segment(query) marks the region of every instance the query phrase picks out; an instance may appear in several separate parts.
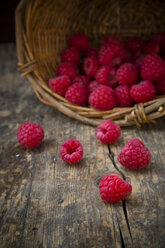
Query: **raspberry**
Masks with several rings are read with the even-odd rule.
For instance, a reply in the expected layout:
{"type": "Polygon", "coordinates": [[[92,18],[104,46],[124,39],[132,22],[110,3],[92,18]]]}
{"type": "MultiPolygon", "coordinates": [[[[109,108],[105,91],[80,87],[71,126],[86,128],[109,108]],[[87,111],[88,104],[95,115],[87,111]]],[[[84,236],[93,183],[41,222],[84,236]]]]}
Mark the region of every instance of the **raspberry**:
{"type": "Polygon", "coordinates": [[[157,81],[163,80],[165,77],[165,63],[159,56],[155,55],[149,55],[145,57],[141,66],[141,75],[143,80],[149,80],[154,82],[157,81]]]}
{"type": "Polygon", "coordinates": [[[114,43],[109,43],[111,44],[107,44],[103,46],[102,46],[99,52],[99,61],[101,65],[105,65],[116,66],[120,65],[122,61],[124,56],[124,52],[123,48],[119,45],[114,43]]]}
{"type": "Polygon", "coordinates": [[[85,59],[83,63],[84,70],[87,76],[92,77],[94,77],[96,72],[97,71],[99,67],[99,63],[97,57],[93,56],[89,57],[85,58],[85,59]]]}
{"type": "Polygon", "coordinates": [[[129,39],[125,44],[125,48],[131,52],[134,53],[138,51],[143,51],[145,44],[142,38],[138,37],[133,37],[129,39]]]}
{"type": "Polygon", "coordinates": [[[78,64],[78,63],[80,59],[80,52],[74,47],[70,47],[72,48],[68,48],[61,52],[61,58],[62,62],[69,62],[73,64],[78,64]]]}
{"type": "Polygon", "coordinates": [[[74,47],[78,49],[78,50],[82,52],[86,50],[89,46],[89,37],[86,35],[82,33],[78,33],[69,38],[68,42],[68,46],[70,47],[74,47]]]}
{"type": "Polygon", "coordinates": [[[128,107],[132,106],[133,102],[133,99],[131,98],[130,91],[130,87],[126,85],[122,85],[118,86],[115,90],[115,95],[118,105],[122,107],[128,107]]]}
{"type": "Polygon", "coordinates": [[[54,78],[53,78],[49,80],[49,86],[53,91],[62,96],[64,96],[66,92],[66,91],[71,84],[71,81],[69,77],[67,76],[59,76],[54,78]]]}
{"type": "Polygon", "coordinates": [[[113,90],[110,87],[106,86],[100,86],[100,87],[93,91],[89,97],[89,102],[92,107],[99,110],[109,110],[115,107],[116,105],[116,101],[113,90]]]}
{"type": "Polygon", "coordinates": [[[68,163],[70,164],[74,164],[79,162],[82,159],[83,155],[83,147],[79,141],[72,138],[70,139],[69,139],[63,142],[60,147],[60,153],[62,160],[63,160],[68,163]]]}
{"type": "Polygon", "coordinates": [[[165,93],[165,80],[157,82],[156,81],[155,86],[157,94],[162,95],[164,95],[165,93]]]}
{"type": "Polygon", "coordinates": [[[138,70],[133,64],[129,63],[124,63],[126,64],[121,65],[119,69],[117,71],[117,77],[120,84],[125,85],[131,85],[137,82],[139,78],[139,75],[138,70]]]}
{"type": "Polygon", "coordinates": [[[87,48],[87,50],[85,52],[85,56],[88,57],[94,56],[97,57],[98,55],[98,49],[96,48],[87,48]]]}
{"type": "Polygon", "coordinates": [[[88,98],[88,93],[86,87],[81,84],[77,83],[76,83],[72,85],[67,89],[65,96],[66,99],[70,102],[77,105],[82,106],[86,105],[88,98]]]}
{"type": "Polygon", "coordinates": [[[120,152],[118,156],[118,160],[120,163],[122,165],[127,168],[132,169],[138,169],[143,168],[149,165],[151,158],[151,154],[149,150],[144,144],[142,141],[136,138],[132,138],[134,139],[130,139],[128,142],[120,152]]]}
{"type": "Polygon", "coordinates": [[[139,103],[142,102],[146,102],[152,100],[154,97],[156,92],[154,87],[150,81],[146,80],[147,81],[142,81],[136,85],[133,85],[131,88],[131,92],[130,90],[131,96],[135,102],[139,103]]]}
{"type": "Polygon", "coordinates": [[[111,66],[106,65],[101,67],[100,67],[96,74],[96,82],[97,80],[100,84],[107,85],[113,88],[117,85],[117,81],[116,72],[115,68],[111,66]]]}
{"type": "Polygon", "coordinates": [[[144,53],[147,54],[159,54],[160,52],[160,46],[159,45],[152,42],[149,43],[145,45],[144,53]]]}
{"type": "Polygon", "coordinates": [[[160,51],[163,55],[165,52],[165,32],[160,32],[153,34],[150,38],[150,40],[151,42],[156,44],[159,45],[160,49],[160,51]]]}
{"type": "Polygon", "coordinates": [[[126,63],[132,63],[133,61],[133,57],[131,53],[129,51],[125,50],[124,51],[123,62],[126,63]]]}
{"type": "Polygon", "coordinates": [[[88,87],[91,81],[89,77],[84,75],[78,75],[80,76],[76,76],[73,80],[73,83],[79,83],[85,86],[86,87],[88,87]]]}
{"type": "Polygon", "coordinates": [[[146,55],[143,54],[141,55],[137,58],[135,59],[134,64],[135,62],[135,67],[140,71],[141,66],[146,56],[146,55]]]}
{"type": "Polygon", "coordinates": [[[88,91],[89,95],[95,90],[102,85],[100,84],[96,81],[92,81],[89,85],[88,87],[88,91]]]}
{"type": "Polygon", "coordinates": [[[60,64],[57,68],[57,76],[60,76],[65,75],[72,79],[73,78],[77,75],[77,69],[76,65],[72,64],[68,62],[64,62],[60,64]]]}
{"type": "Polygon", "coordinates": [[[97,139],[101,141],[103,143],[107,144],[111,144],[118,140],[121,134],[121,130],[118,124],[117,124],[110,120],[104,120],[106,121],[102,121],[98,126],[96,130],[96,135],[97,139]]]}
{"type": "Polygon", "coordinates": [[[107,44],[114,43],[120,45],[118,46],[123,46],[123,42],[119,37],[111,35],[107,35],[109,36],[105,36],[102,41],[102,46],[106,45],[107,44]]]}
{"type": "Polygon", "coordinates": [[[118,176],[119,175],[114,174],[111,174],[104,176],[101,180],[99,184],[100,193],[102,200],[113,203],[117,202],[127,197],[130,192],[132,191],[132,187],[129,183],[118,176]]]}
{"type": "Polygon", "coordinates": [[[42,127],[38,124],[29,122],[24,122],[26,123],[21,124],[17,132],[17,137],[18,141],[23,147],[31,149],[36,148],[41,144],[44,137],[44,131],[42,127]]]}

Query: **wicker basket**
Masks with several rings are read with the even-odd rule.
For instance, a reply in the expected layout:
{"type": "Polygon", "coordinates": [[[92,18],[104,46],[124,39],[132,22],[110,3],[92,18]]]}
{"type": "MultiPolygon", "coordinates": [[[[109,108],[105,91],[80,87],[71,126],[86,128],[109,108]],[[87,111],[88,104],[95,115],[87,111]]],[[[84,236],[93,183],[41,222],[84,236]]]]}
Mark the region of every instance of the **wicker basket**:
{"type": "Polygon", "coordinates": [[[155,119],[165,115],[165,96],[157,97],[152,101],[143,104],[141,103],[129,108],[121,108],[117,107],[108,111],[101,111],[95,110],[89,107],[82,107],[71,104],[66,99],[51,91],[48,85],[48,80],[55,75],[56,66],[60,63],[59,54],[66,46],[67,39],[76,32],[84,32],[90,36],[93,42],[96,46],[103,36],[107,34],[112,34],[120,36],[124,39],[134,36],[140,36],[146,39],[152,32],[164,31],[165,23],[165,17],[164,13],[165,7],[165,1],[153,1],[123,0],[68,0],[22,0],[19,4],[16,10],[16,37],[17,41],[18,67],[19,72],[29,80],[39,100],[54,107],[66,115],[91,125],[97,125],[100,121],[108,119],[114,120],[121,126],[130,126],[136,124],[140,126],[144,123],[151,122],[155,119]]]}

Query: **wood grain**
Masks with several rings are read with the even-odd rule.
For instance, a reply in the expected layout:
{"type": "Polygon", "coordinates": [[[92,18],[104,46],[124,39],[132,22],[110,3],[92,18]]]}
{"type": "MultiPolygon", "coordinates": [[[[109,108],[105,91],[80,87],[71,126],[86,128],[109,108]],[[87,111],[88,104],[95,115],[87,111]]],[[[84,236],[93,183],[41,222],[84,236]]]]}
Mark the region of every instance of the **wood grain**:
{"type": "Polygon", "coordinates": [[[165,139],[164,124],[165,118],[160,119],[154,124],[147,125],[140,129],[134,127],[122,129],[122,136],[116,144],[110,147],[115,156],[115,161],[118,153],[127,141],[134,136],[142,139],[152,153],[152,161],[148,168],[137,171],[132,171],[123,168],[117,163],[118,168],[123,172],[126,178],[132,185],[133,191],[125,201],[125,209],[123,201],[112,205],[105,203],[100,199],[98,185],[100,178],[108,173],[120,174],[113,165],[108,156],[109,152],[107,146],[100,143],[95,137],[95,128],[83,124],[67,117],[50,107],[45,105],[38,101],[29,83],[19,76],[16,70],[16,54],[14,45],[0,45],[0,91],[1,95],[0,102],[1,106],[0,113],[0,237],[0,247],[39,248],[105,248],[127,247],[136,248],[163,248],[165,244],[165,238],[164,180],[164,151],[165,139]],[[45,130],[45,138],[43,144],[37,149],[32,151],[21,148],[16,139],[16,131],[20,124],[26,121],[39,122],[45,130]],[[77,165],[71,166],[62,161],[59,155],[59,148],[62,141],[71,137],[79,139],[84,148],[84,159],[77,165]]]}

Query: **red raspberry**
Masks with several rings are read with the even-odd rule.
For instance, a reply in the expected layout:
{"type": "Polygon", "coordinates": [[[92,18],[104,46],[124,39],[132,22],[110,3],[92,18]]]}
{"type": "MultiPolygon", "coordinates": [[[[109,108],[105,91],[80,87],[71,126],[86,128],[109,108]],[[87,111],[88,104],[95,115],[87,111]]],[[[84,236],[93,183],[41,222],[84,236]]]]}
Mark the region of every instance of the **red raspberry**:
{"type": "Polygon", "coordinates": [[[85,86],[86,87],[88,87],[91,81],[89,77],[84,75],[79,75],[77,76],[73,79],[73,83],[79,83],[85,86]]]}
{"type": "Polygon", "coordinates": [[[86,50],[89,46],[89,37],[86,35],[82,33],[77,33],[79,34],[76,34],[69,38],[68,42],[68,46],[70,47],[74,47],[78,49],[78,50],[82,52],[86,50]]]}
{"type": "Polygon", "coordinates": [[[84,70],[87,76],[92,77],[94,77],[96,72],[97,71],[99,67],[99,63],[97,57],[93,56],[89,57],[85,58],[85,59],[83,63],[84,70]]]}
{"type": "Polygon", "coordinates": [[[162,95],[164,95],[165,93],[165,80],[157,82],[156,81],[155,86],[157,94],[162,95]]]}
{"type": "Polygon", "coordinates": [[[63,142],[61,146],[60,147],[60,153],[62,160],[63,160],[68,163],[70,164],[74,164],[79,162],[82,159],[83,155],[83,147],[79,141],[72,138],[70,139],[69,139],[63,142]]]}
{"type": "Polygon", "coordinates": [[[100,87],[93,91],[89,97],[89,102],[92,107],[99,110],[109,110],[115,107],[116,105],[116,101],[113,90],[110,87],[106,86],[100,86],[100,87]]]}
{"type": "Polygon", "coordinates": [[[104,65],[117,66],[121,64],[124,56],[124,52],[123,48],[119,45],[114,43],[109,43],[111,44],[107,44],[103,46],[102,46],[99,52],[99,61],[101,65],[104,65]]]}
{"type": "Polygon", "coordinates": [[[69,77],[67,76],[59,76],[54,78],[53,78],[49,80],[49,86],[53,91],[62,96],[64,96],[66,92],[66,91],[71,84],[71,81],[69,77]]]}
{"type": "Polygon", "coordinates": [[[17,132],[17,137],[18,141],[23,147],[31,149],[36,148],[41,144],[44,137],[44,131],[42,127],[39,124],[27,122],[22,124],[21,125],[17,132]]]}
{"type": "Polygon", "coordinates": [[[145,59],[146,55],[143,54],[141,55],[137,58],[135,59],[134,64],[135,62],[135,66],[140,72],[140,69],[144,59],[145,59]]]}
{"type": "Polygon", "coordinates": [[[76,65],[72,64],[68,62],[64,62],[60,64],[57,68],[57,76],[60,76],[65,75],[72,79],[73,78],[77,75],[77,69],[76,65]]]}
{"type": "Polygon", "coordinates": [[[101,67],[100,67],[96,74],[96,82],[97,80],[100,84],[107,85],[113,88],[116,87],[117,83],[116,71],[114,67],[106,65],[101,67]]]}
{"type": "Polygon", "coordinates": [[[97,57],[98,55],[98,49],[96,48],[87,48],[87,50],[85,52],[85,56],[88,57],[94,56],[97,57]]]}
{"type": "Polygon", "coordinates": [[[77,105],[82,106],[86,105],[88,98],[88,93],[86,87],[81,84],[77,83],[76,83],[72,85],[67,89],[65,96],[66,99],[70,102],[77,105]]]}
{"type": "Polygon", "coordinates": [[[106,121],[102,121],[98,126],[96,130],[96,135],[97,139],[101,141],[103,143],[107,144],[111,144],[117,141],[119,138],[121,134],[121,130],[119,126],[119,125],[114,122],[110,120],[104,120],[106,121]]]}
{"type": "Polygon", "coordinates": [[[145,45],[144,53],[147,54],[159,54],[160,52],[160,46],[159,45],[152,42],[149,43],[145,45]]]}
{"type": "Polygon", "coordinates": [[[74,47],[70,47],[72,48],[68,48],[61,52],[61,58],[62,62],[69,62],[73,64],[78,64],[78,63],[80,59],[80,52],[74,47]]]}
{"type": "Polygon", "coordinates": [[[127,197],[130,192],[132,191],[132,187],[129,183],[118,176],[119,175],[114,174],[111,174],[104,176],[101,180],[99,184],[100,194],[103,201],[114,203],[119,201],[122,200],[127,197]]]}
{"type": "Polygon", "coordinates": [[[135,102],[139,103],[142,102],[146,102],[152,100],[154,97],[156,92],[154,87],[150,81],[146,80],[147,81],[142,81],[136,85],[133,85],[131,88],[131,92],[130,90],[131,96],[135,102]]]}
{"type": "Polygon", "coordinates": [[[107,44],[114,43],[120,45],[118,46],[123,46],[123,41],[121,40],[122,39],[116,36],[110,35],[106,36],[105,36],[102,41],[102,46],[103,46],[107,44]]]}
{"type": "Polygon", "coordinates": [[[125,47],[126,49],[133,53],[137,52],[138,51],[143,51],[145,44],[143,39],[139,37],[134,37],[130,38],[127,42],[126,40],[125,47]]]}
{"type": "Polygon", "coordinates": [[[128,142],[120,152],[118,156],[118,160],[120,163],[122,165],[127,168],[132,169],[136,169],[143,168],[149,165],[151,158],[151,154],[147,147],[146,147],[142,141],[136,138],[132,138],[134,139],[130,139],[128,142]]]}
{"type": "Polygon", "coordinates": [[[165,77],[165,63],[159,56],[155,55],[149,55],[145,57],[141,66],[141,75],[143,80],[149,80],[154,82],[157,81],[163,80],[165,77]]]}
{"type": "Polygon", "coordinates": [[[151,42],[156,44],[159,45],[160,49],[160,52],[164,54],[165,52],[165,32],[160,32],[153,34],[150,38],[150,40],[151,42]]]}
{"type": "Polygon", "coordinates": [[[89,85],[88,87],[88,91],[89,95],[95,90],[99,87],[103,85],[100,84],[96,81],[92,81],[89,85]]]}
{"type": "Polygon", "coordinates": [[[126,50],[124,50],[123,63],[132,63],[133,61],[133,57],[131,53],[132,52],[130,52],[126,50]]]}
{"type": "Polygon", "coordinates": [[[122,85],[118,86],[115,90],[115,95],[118,105],[122,107],[129,107],[133,105],[133,99],[131,98],[130,91],[130,87],[126,85],[122,85]]]}
{"type": "Polygon", "coordinates": [[[124,63],[126,64],[121,65],[119,69],[117,71],[117,77],[120,84],[125,85],[131,85],[135,83],[139,80],[139,74],[138,70],[133,64],[129,63],[124,63]]]}

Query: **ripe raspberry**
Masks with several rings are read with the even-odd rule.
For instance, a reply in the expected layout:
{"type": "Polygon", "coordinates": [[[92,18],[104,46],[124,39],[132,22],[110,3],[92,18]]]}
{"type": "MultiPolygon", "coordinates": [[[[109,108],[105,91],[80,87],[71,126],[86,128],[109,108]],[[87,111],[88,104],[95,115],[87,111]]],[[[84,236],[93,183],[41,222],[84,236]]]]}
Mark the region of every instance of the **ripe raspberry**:
{"type": "Polygon", "coordinates": [[[68,163],[70,164],[74,164],[79,162],[82,159],[83,155],[83,148],[80,142],[79,141],[72,138],[70,139],[69,139],[63,142],[60,148],[60,153],[62,160],[63,160],[68,163]]]}
{"type": "Polygon", "coordinates": [[[79,83],[85,86],[86,87],[88,87],[91,81],[89,77],[85,75],[80,75],[76,76],[73,80],[73,83],[79,83]]]}
{"type": "Polygon", "coordinates": [[[104,120],[106,121],[102,121],[98,126],[96,130],[96,135],[97,139],[101,141],[103,143],[107,144],[111,144],[117,141],[119,138],[121,134],[121,130],[119,126],[119,125],[114,122],[110,120],[104,120]]]}
{"type": "Polygon", "coordinates": [[[159,54],[160,52],[160,46],[159,45],[152,42],[149,43],[145,45],[144,53],[147,54],[159,54]]]}
{"type": "Polygon", "coordinates": [[[54,78],[53,78],[49,80],[49,86],[53,91],[62,96],[64,96],[66,92],[66,91],[71,84],[71,81],[69,77],[67,76],[59,76],[54,78]]]}
{"type": "Polygon", "coordinates": [[[135,59],[134,62],[136,68],[140,71],[141,67],[142,64],[146,56],[147,55],[142,54],[142,55],[135,59]]]}
{"type": "Polygon", "coordinates": [[[34,123],[26,122],[22,124],[21,125],[17,132],[17,137],[18,141],[23,147],[31,149],[36,148],[41,144],[44,137],[44,131],[42,127],[38,124],[34,123]]]}
{"type": "Polygon", "coordinates": [[[87,50],[85,52],[85,56],[88,57],[94,56],[97,57],[98,55],[98,49],[96,48],[94,48],[90,47],[92,48],[87,48],[87,50]]]}
{"type": "Polygon", "coordinates": [[[96,73],[96,81],[98,81],[98,83],[105,85],[107,85],[113,88],[116,87],[117,83],[116,71],[114,67],[106,65],[101,67],[100,67],[98,71],[96,73]]]}
{"type": "Polygon", "coordinates": [[[60,64],[57,68],[57,76],[61,76],[65,75],[69,77],[70,79],[74,78],[77,74],[77,69],[76,65],[72,64],[68,62],[64,62],[60,64]]]}
{"type": "Polygon", "coordinates": [[[68,42],[68,46],[70,47],[74,47],[78,49],[81,52],[85,51],[89,46],[89,37],[86,35],[82,33],[78,33],[69,38],[68,42]]]}
{"type": "Polygon", "coordinates": [[[109,110],[115,107],[116,105],[116,101],[113,90],[110,87],[106,86],[102,86],[93,91],[89,97],[89,102],[92,107],[99,110],[109,110]]]}
{"type": "Polygon", "coordinates": [[[124,50],[123,63],[132,63],[133,61],[133,57],[131,53],[132,52],[130,52],[126,50],[124,50]]]}
{"type": "Polygon", "coordinates": [[[87,76],[92,77],[94,77],[96,72],[97,71],[99,67],[99,63],[97,57],[93,56],[89,57],[85,58],[85,59],[83,63],[84,70],[87,76]]]}
{"type": "Polygon", "coordinates": [[[122,85],[118,86],[115,90],[115,95],[118,105],[122,107],[129,107],[133,105],[133,99],[131,98],[130,91],[130,87],[126,85],[122,85]]]}
{"type": "Polygon", "coordinates": [[[117,77],[120,84],[125,85],[131,85],[135,83],[139,80],[139,75],[138,70],[133,64],[129,63],[124,63],[126,64],[121,65],[119,69],[117,71],[117,77]]]}
{"type": "Polygon", "coordinates": [[[95,90],[101,86],[103,86],[96,81],[93,81],[89,84],[88,89],[89,96],[94,90],[95,90]]]}
{"type": "Polygon", "coordinates": [[[135,102],[139,103],[142,102],[146,102],[152,100],[154,97],[156,92],[154,87],[150,81],[146,80],[147,81],[142,81],[136,85],[133,85],[131,88],[131,92],[130,90],[131,96],[135,102]]]}
{"type": "Polygon", "coordinates": [[[107,44],[103,46],[102,46],[99,52],[99,61],[101,65],[104,65],[117,66],[121,64],[124,56],[124,52],[123,48],[119,45],[114,43],[109,43],[111,44],[107,44]]]}
{"type": "Polygon", "coordinates": [[[141,75],[143,80],[149,80],[154,82],[157,81],[163,80],[165,77],[165,63],[159,56],[155,55],[149,55],[145,57],[141,66],[141,75]]]}
{"type": "Polygon", "coordinates": [[[159,45],[160,49],[160,53],[164,54],[165,52],[165,32],[157,32],[159,33],[154,33],[150,38],[150,40],[151,42],[156,44],[159,45]]]}
{"type": "Polygon", "coordinates": [[[133,53],[137,52],[138,51],[143,51],[145,44],[143,39],[139,37],[134,37],[130,38],[127,42],[126,40],[125,47],[126,49],[133,53]]]}
{"type": "Polygon", "coordinates": [[[127,197],[130,192],[132,191],[132,187],[129,183],[118,176],[119,175],[114,174],[110,174],[108,175],[103,177],[100,182],[99,185],[100,193],[102,200],[113,203],[117,202],[127,197]]]}
{"type": "Polygon", "coordinates": [[[151,154],[147,147],[144,145],[142,141],[136,138],[132,138],[134,139],[130,139],[128,142],[120,152],[118,156],[118,160],[120,163],[122,165],[127,168],[132,169],[137,169],[146,167],[150,162],[151,158],[151,154]]]}
{"type": "Polygon", "coordinates": [[[78,64],[78,63],[80,59],[80,52],[74,47],[70,47],[72,48],[68,48],[61,52],[61,58],[62,62],[69,62],[73,64],[78,64]]]}
{"type": "Polygon", "coordinates": [[[155,84],[156,91],[158,95],[164,95],[165,93],[165,80],[157,82],[155,84]]]}
{"type": "Polygon", "coordinates": [[[102,46],[103,46],[107,44],[114,43],[120,45],[118,46],[123,46],[123,41],[121,40],[122,39],[116,36],[110,35],[106,36],[105,36],[102,41],[102,46]]]}
{"type": "Polygon", "coordinates": [[[78,83],[76,83],[72,85],[67,89],[65,96],[66,99],[70,102],[77,105],[82,106],[86,105],[88,98],[88,93],[86,87],[78,83]]]}

